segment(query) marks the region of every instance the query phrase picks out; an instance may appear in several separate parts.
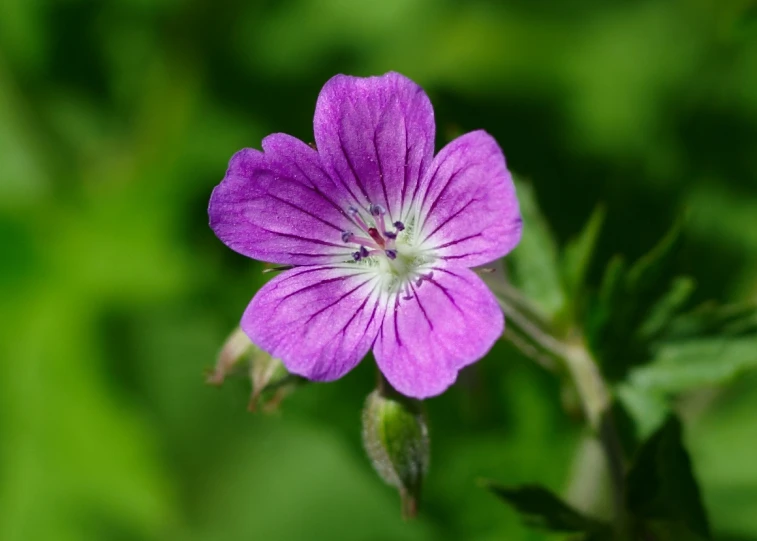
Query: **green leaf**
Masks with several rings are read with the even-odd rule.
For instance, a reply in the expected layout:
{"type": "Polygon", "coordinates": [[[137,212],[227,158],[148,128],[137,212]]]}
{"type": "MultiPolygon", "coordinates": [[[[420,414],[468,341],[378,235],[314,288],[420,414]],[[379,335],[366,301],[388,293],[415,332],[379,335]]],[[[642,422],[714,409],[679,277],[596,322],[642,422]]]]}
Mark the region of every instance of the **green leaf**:
{"type": "Polygon", "coordinates": [[[629,269],[627,289],[632,294],[639,293],[653,287],[660,279],[670,262],[674,258],[681,243],[682,220],[678,220],[661,240],[648,252],[636,261],[633,266],[629,269]]]}
{"type": "Polygon", "coordinates": [[[707,303],[687,313],[677,316],[672,320],[665,333],[666,339],[676,339],[723,335],[735,336],[757,332],[757,304],[751,302],[742,304],[720,305],[713,303],[707,303]]]}
{"type": "Polygon", "coordinates": [[[559,532],[581,532],[597,534],[609,534],[610,528],[607,524],[587,516],[572,508],[549,490],[538,485],[525,485],[518,487],[506,487],[493,482],[486,481],[484,486],[519,512],[527,523],[533,526],[559,532]]]}
{"type": "Polygon", "coordinates": [[[606,214],[604,207],[598,204],[581,233],[567,244],[562,255],[561,268],[567,296],[571,303],[575,303],[585,281],[586,275],[606,214]]]}
{"type": "Polygon", "coordinates": [[[666,343],[659,347],[652,363],[636,369],[631,373],[631,381],[637,387],[654,391],[672,393],[685,391],[705,386],[724,384],[745,371],[757,368],[757,336],[735,337],[708,338],[666,343]]]}
{"type": "Polygon", "coordinates": [[[708,522],[689,456],[683,444],[681,422],[672,414],[663,425],[642,446],[627,476],[627,491],[626,496],[628,508],[637,519],[659,522],[685,528],[694,536],[698,536],[703,539],[711,539],[708,522]]]}
{"type": "Polygon", "coordinates": [[[590,304],[587,316],[587,331],[590,347],[598,360],[605,378],[612,382],[624,380],[632,367],[649,361],[651,356],[649,351],[650,343],[643,333],[661,331],[669,320],[666,310],[674,310],[687,288],[675,292],[676,299],[658,300],[667,293],[663,279],[680,243],[680,220],[652,250],[637,260],[627,271],[620,256],[616,256],[607,267],[598,297],[590,304]]]}
{"type": "Polygon", "coordinates": [[[672,319],[689,298],[696,286],[695,282],[692,278],[685,276],[679,276],[674,279],[668,292],[659,299],[652,307],[638,331],[639,338],[643,340],[650,340],[660,335],[664,330],[672,319]]]}
{"type": "Polygon", "coordinates": [[[517,182],[517,189],[521,212],[524,222],[522,239],[518,246],[508,258],[512,281],[517,288],[546,314],[553,316],[563,308],[565,303],[565,295],[558,269],[558,252],[556,242],[545,219],[539,210],[533,187],[529,183],[517,182]]]}

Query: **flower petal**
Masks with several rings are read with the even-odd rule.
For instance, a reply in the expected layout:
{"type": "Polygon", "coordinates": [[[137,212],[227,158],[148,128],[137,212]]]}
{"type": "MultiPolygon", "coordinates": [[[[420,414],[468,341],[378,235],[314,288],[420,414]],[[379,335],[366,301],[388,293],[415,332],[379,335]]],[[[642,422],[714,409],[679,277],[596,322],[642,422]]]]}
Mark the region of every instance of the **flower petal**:
{"type": "Polygon", "coordinates": [[[255,296],[243,315],[241,326],[252,342],[275,357],[279,358],[290,372],[318,381],[329,381],[339,378],[357,365],[371,347],[383,316],[385,303],[380,298],[376,273],[356,265],[314,266],[297,268],[283,273],[266,284],[255,296]]]}
{"type": "Polygon", "coordinates": [[[374,348],[374,355],[382,372],[395,389],[408,396],[423,398],[440,394],[455,381],[459,370],[484,356],[503,332],[504,319],[496,300],[481,279],[468,268],[435,268],[431,280],[424,280],[419,287],[414,287],[413,298],[408,300],[397,298],[394,308],[388,308],[374,348]]]}
{"type": "Polygon", "coordinates": [[[416,207],[419,223],[418,239],[424,247],[435,250],[442,259],[461,266],[470,267],[487,263],[502,257],[514,248],[521,238],[522,221],[512,179],[506,167],[504,157],[496,141],[484,131],[474,131],[455,139],[441,150],[422,180],[416,207]]]}
{"type": "Polygon", "coordinates": [[[345,211],[348,206],[343,193],[323,170],[317,152],[301,141],[284,134],[274,134],[262,141],[265,153],[251,149],[241,150],[232,157],[225,178],[214,190],[209,205],[210,226],[219,238],[232,249],[249,257],[279,264],[319,264],[349,259],[351,250],[341,239],[341,232],[355,227],[345,211]]]}
{"type": "Polygon", "coordinates": [[[355,205],[364,208],[371,204],[379,204],[387,208],[390,221],[403,220],[419,180],[432,161],[434,148],[435,128],[433,109],[425,92],[411,80],[397,73],[388,73],[382,76],[365,78],[336,75],[325,84],[318,98],[314,120],[314,133],[318,150],[332,174],[352,195],[355,205]]]}

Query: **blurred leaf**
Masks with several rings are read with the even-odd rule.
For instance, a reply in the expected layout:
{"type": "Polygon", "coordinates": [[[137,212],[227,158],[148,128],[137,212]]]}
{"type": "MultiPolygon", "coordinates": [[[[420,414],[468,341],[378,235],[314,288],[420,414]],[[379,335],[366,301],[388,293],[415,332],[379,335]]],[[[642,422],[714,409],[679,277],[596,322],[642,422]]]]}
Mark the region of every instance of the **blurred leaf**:
{"type": "Polygon", "coordinates": [[[746,333],[752,333],[757,332],[757,304],[752,302],[738,305],[719,305],[715,303],[708,303],[673,319],[665,333],[666,339],[677,339],[708,336],[727,335],[736,336],[746,333]]]}
{"type": "Polygon", "coordinates": [[[680,246],[682,221],[678,220],[673,226],[653,248],[639,259],[629,270],[627,289],[632,294],[645,291],[657,284],[680,246]]]}
{"type": "Polygon", "coordinates": [[[694,539],[696,535],[704,539],[710,539],[709,525],[689,456],[683,444],[681,422],[674,416],[670,416],[662,427],[655,432],[643,445],[627,476],[627,500],[628,508],[636,518],[671,524],[679,531],[688,531],[693,535],[688,537],[680,537],[676,539],[694,539]]]}
{"type": "Polygon", "coordinates": [[[712,338],[698,339],[680,342],[665,343],[659,348],[653,362],[632,372],[631,377],[633,384],[641,388],[670,393],[685,391],[705,386],[725,384],[744,371],[757,368],[757,336],[739,338],[712,338]]]}
{"type": "MultiPolygon", "coordinates": [[[[623,306],[623,286],[627,268],[625,262],[621,256],[616,255],[609,262],[604,273],[598,294],[594,295],[590,301],[586,316],[586,328],[587,340],[599,363],[605,376],[607,376],[612,367],[617,365],[617,360],[610,357],[606,352],[608,343],[612,343],[615,339],[615,333],[625,331],[612,325],[613,319],[617,318],[616,311],[623,306]]],[[[621,335],[617,340],[623,340],[621,335]]]]}
{"type": "Polygon", "coordinates": [[[669,414],[670,408],[665,396],[660,393],[654,392],[648,389],[641,389],[626,382],[617,386],[615,390],[617,397],[622,403],[627,413],[633,418],[636,434],[639,440],[643,441],[662,425],[669,414]]]}
{"type": "Polygon", "coordinates": [[[637,428],[635,419],[624,403],[620,400],[615,399],[612,403],[609,418],[603,419],[603,426],[613,426],[623,452],[624,457],[630,457],[634,455],[640,443],[639,432],[637,428]]]}
{"type": "Polygon", "coordinates": [[[581,233],[567,244],[562,254],[561,267],[566,293],[570,303],[575,303],[586,278],[586,273],[592,258],[606,213],[604,207],[599,204],[595,209],[581,233]]]}
{"type": "Polygon", "coordinates": [[[666,291],[660,286],[680,243],[680,220],[651,250],[640,258],[626,271],[622,260],[618,255],[611,260],[606,270],[598,296],[594,302],[589,303],[589,311],[586,317],[589,343],[601,367],[603,375],[612,382],[623,381],[631,367],[650,361],[649,343],[640,329],[646,324],[650,327],[643,331],[650,332],[666,325],[668,314],[687,293],[685,285],[672,293],[673,298],[658,300],[666,291]]]}
{"type": "Polygon", "coordinates": [[[523,517],[526,522],[532,526],[560,532],[588,532],[608,534],[610,530],[608,525],[597,520],[586,516],[569,506],[553,493],[545,488],[534,485],[526,485],[513,488],[486,481],[485,486],[501,499],[516,509],[523,517]]]}
{"type": "Polygon", "coordinates": [[[689,298],[695,288],[695,284],[694,280],[686,276],[679,276],[674,279],[668,292],[659,299],[652,307],[638,331],[639,338],[643,340],[650,340],[658,336],[665,328],[676,314],[689,298]]]}
{"type": "Polygon", "coordinates": [[[558,270],[558,254],[556,242],[543,215],[541,214],[532,185],[527,183],[519,182],[517,188],[519,201],[524,223],[522,239],[518,246],[508,258],[512,273],[512,281],[520,291],[548,315],[555,315],[565,305],[565,296],[558,270]]]}

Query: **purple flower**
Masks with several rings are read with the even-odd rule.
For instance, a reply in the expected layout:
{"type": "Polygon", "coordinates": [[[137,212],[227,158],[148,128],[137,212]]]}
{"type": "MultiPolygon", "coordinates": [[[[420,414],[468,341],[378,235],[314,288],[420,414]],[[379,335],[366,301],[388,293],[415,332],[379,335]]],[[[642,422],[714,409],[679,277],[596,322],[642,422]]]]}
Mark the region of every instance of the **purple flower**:
{"type": "Polygon", "coordinates": [[[360,78],[338,75],[327,82],[318,97],[314,120],[315,149],[287,134],[272,134],[262,141],[263,152],[245,148],[232,157],[224,180],[214,189],[209,206],[210,226],[226,245],[245,256],[273,263],[296,266],[275,277],[257,293],[242,316],[241,327],[256,345],[282,360],[289,371],[316,381],[333,381],[351,370],[372,348],[379,367],[389,382],[404,395],[423,398],[441,393],[454,382],[460,369],[485,355],[503,331],[504,319],[494,296],[470,267],[485,264],[506,255],[520,240],[522,225],[514,186],[497,142],[484,131],[470,132],[454,140],[434,156],[435,123],[433,109],[425,92],[411,80],[395,72],[378,77],[360,78]]]}

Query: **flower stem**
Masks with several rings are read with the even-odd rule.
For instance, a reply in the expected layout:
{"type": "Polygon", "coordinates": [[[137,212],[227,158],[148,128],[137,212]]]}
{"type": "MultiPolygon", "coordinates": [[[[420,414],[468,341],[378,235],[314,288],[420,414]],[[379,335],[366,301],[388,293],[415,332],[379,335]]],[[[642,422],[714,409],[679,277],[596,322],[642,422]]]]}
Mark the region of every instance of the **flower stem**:
{"type": "Polygon", "coordinates": [[[612,415],[611,406],[611,396],[594,359],[590,355],[586,347],[582,345],[566,345],[564,360],[580,397],[584,411],[590,427],[597,437],[605,454],[612,488],[615,524],[618,537],[620,540],[627,527],[627,518],[625,508],[625,476],[623,451],[612,415]]]}
{"type": "MultiPolygon", "coordinates": [[[[617,431],[611,412],[611,394],[601,374],[596,362],[582,342],[567,343],[556,338],[520,311],[513,299],[497,295],[500,306],[507,317],[535,344],[550,355],[562,360],[577,390],[585,416],[592,431],[598,439],[606,457],[612,488],[616,530],[618,539],[622,539],[627,527],[627,517],[625,509],[625,491],[624,458],[617,431]]],[[[515,344],[523,351],[527,351],[522,344],[515,344]]]]}

